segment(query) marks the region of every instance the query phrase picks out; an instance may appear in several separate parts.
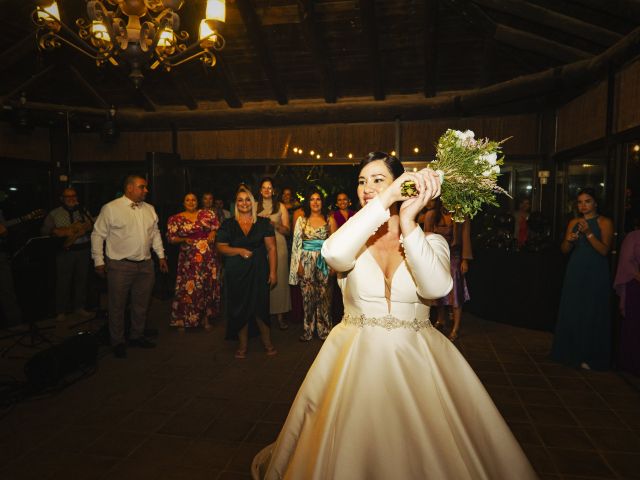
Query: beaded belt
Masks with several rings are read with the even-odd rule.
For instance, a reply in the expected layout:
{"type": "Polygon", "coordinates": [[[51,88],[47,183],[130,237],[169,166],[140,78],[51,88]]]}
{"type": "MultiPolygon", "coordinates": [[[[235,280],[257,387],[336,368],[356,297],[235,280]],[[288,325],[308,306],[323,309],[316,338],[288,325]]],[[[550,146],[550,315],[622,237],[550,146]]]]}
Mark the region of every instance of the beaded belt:
{"type": "Polygon", "coordinates": [[[343,323],[361,328],[367,326],[373,326],[382,327],[388,330],[403,328],[411,329],[418,331],[424,328],[432,327],[431,322],[427,319],[417,320],[419,319],[405,320],[401,320],[391,315],[387,315],[382,317],[368,317],[363,314],[361,315],[344,314],[342,321],[343,323]]]}

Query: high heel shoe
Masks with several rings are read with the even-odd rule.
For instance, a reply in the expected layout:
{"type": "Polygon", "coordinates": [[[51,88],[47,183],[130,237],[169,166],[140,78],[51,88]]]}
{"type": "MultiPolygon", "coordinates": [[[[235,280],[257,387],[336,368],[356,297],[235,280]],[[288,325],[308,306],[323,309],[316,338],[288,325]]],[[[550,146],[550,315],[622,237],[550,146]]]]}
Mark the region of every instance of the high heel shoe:
{"type": "Polygon", "coordinates": [[[243,348],[240,348],[235,352],[234,357],[237,359],[246,359],[247,357],[247,348],[241,349],[243,348]]]}
{"type": "Polygon", "coordinates": [[[458,338],[458,332],[454,330],[453,330],[449,333],[448,338],[453,344],[458,338]]]}

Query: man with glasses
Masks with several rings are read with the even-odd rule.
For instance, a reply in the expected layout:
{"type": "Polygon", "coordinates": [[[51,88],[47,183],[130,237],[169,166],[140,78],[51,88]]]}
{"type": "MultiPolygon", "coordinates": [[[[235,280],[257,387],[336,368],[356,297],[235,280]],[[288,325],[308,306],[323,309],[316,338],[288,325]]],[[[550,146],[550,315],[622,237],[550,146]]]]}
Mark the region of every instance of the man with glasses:
{"type": "Polygon", "coordinates": [[[80,206],[76,190],[72,188],[64,188],[60,198],[62,205],[48,213],[41,230],[43,234],[64,238],[63,246],[56,256],[56,321],[64,321],[69,310],[81,316],[89,319],[93,314],[85,310],[86,298],[86,289],[90,258],[90,235],[93,225],[93,220],[89,213],[80,206]]]}

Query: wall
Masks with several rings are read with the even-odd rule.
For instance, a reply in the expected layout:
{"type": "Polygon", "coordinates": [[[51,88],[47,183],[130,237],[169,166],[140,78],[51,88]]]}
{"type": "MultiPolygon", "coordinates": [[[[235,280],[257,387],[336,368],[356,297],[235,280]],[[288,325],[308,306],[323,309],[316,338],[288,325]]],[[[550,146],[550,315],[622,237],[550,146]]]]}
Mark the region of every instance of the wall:
{"type": "Polygon", "coordinates": [[[556,151],[561,151],[584,144],[604,137],[606,132],[607,92],[607,81],[604,81],[557,109],[557,128],[556,151]]]}
{"type": "MultiPolygon", "coordinates": [[[[395,147],[396,124],[392,122],[382,123],[313,125],[255,129],[207,131],[177,131],[178,152],[184,160],[277,160],[286,159],[287,163],[305,163],[328,162],[349,163],[348,154],[353,153],[354,162],[372,150],[392,151],[395,147]],[[311,159],[310,150],[322,155],[320,159],[311,159]],[[305,153],[301,155],[294,152],[294,148],[302,148],[305,153]],[[332,159],[327,155],[333,153],[332,159]]],[[[509,154],[528,155],[537,153],[538,125],[537,115],[514,115],[502,117],[475,117],[464,119],[446,119],[431,121],[402,122],[403,159],[422,158],[433,156],[433,145],[446,128],[473,129],[477,136],[487,136],[493,139],[513,137],[505,146],[505,153],[509,154]],[[421,149],[418,156],[412,151],[416,145],[421,149]]],[[[122,132],[116,144],[105,144],[96,133],[74,134],[72,140],[72,161],[143,161],[147,151],[172,152],[171,132],[142,132],[130,133],[122,132]]]]}
{"type": "Polygon", "coordinates": [[[100,161],[143,162],[146,158],[146,153],[151,151],[164,152],[172,152],[171,131],[166,132],[121,132],[116,143],[111,144],[103,142],[98,133],[81,133],[72,135],[71,146],[71,155],[72,161],[91,162],[100,161]]]}
{"type": "Polygon", "coordinates": [[[614,132],[620,132],[640,125],[640,60],[629,65],[616,74],[615,80],[616,90],[614,109],[615,113],[614,132]]]}
{"type": "Polygon", "coordinates": [[[47,162],[50,160],[50,148],[49,129],[45,128],[36,128],[30,134],[17,133],[13,126],[7,123],[0,123],[0,158],[33,160],[47,162]]]}

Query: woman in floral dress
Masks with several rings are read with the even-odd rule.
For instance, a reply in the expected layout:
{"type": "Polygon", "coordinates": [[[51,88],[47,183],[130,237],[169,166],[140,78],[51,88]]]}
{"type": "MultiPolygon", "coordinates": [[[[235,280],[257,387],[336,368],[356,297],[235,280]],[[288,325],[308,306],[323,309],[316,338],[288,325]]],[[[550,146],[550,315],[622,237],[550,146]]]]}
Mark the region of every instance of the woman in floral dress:
{"type": "Polygon", "coordinates": [[[300,341],[311,341],[315,329],[319,339],[324,340],[331,330],[332,324],[329,305],[330,297],[329,268],[321,255],[320,250],[325,240],[337,229],[335,219],[329,215],[320,192],[314,189],[308,196],[303,208],[304,214],[296,219],[293,241],[289,281],[290,285],[300,285],[303,300],[304,314],[304,332],[300,337],[300,341]]]}
{"type": "Polygon", "coordinates": [[[218,276],[218,261],[214,246],[216,232],[220,225],[215,213],[209,210],[199,210],[196,194],[188,193],[184,199],[185,211],[170,217],[168,221],[168,229],[167,236],[170,243],[180,245],[175,292],[175,296],[172,304],[170,325],[180,328],[204,327],[206,329],[211,329],[211,320],[219,314],[218,276]]]}

